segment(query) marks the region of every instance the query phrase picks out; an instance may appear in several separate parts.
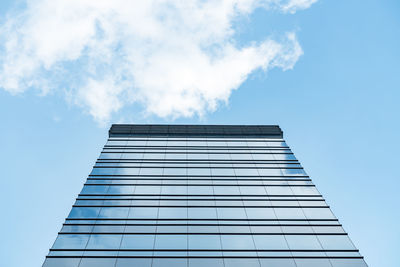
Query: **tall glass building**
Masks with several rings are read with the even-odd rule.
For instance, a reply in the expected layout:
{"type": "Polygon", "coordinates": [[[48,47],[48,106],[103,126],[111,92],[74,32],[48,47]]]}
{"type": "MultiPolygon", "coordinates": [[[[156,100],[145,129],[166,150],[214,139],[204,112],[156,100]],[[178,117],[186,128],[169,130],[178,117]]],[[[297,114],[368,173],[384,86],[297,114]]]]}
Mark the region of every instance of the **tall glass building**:
{"type": "Polygon", "coordinates": [[[64,224],[44,263],[44,267],[249,267],[363,267],[367,265],[328,206],[283,139],[283,134],[279,126],[199,125],[113,125],[109,132],[109,138],[64,224]]]}

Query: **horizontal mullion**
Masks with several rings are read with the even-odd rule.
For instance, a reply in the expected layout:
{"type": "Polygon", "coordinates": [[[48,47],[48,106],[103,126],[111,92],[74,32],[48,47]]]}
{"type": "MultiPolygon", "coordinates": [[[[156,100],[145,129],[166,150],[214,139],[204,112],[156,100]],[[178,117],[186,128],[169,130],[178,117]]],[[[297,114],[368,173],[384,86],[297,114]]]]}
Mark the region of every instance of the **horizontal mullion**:
{"type": "Polygon", "coordinates": [[[88,177],[87,181],[88,180],[92,181],[93,180],[104,180],[121,181],[138,180],[142,181],[151,180],[172,181],[312,181],[312,180],[308,178],[304,179],[295,179],[297,178],[289,179],[278,179],[274,178],[270,179],[248,178],[249,179],[237,178],[228,178],[224,179],[218,178],[213,179],[213,178],[206,179],[196,178],[166,178],[162,177],[158,178],[159,179],[153,177],[147,178],[143,178],[139,177],[135,178],[124,178],[126,179],[120,178],[96,178],[88,177]]]}
{"type": "Polygon", "coordinates": [[[252,160],[246,159],[107,159],[99,158],[98,161],[102,161],[109,162],[107,161],[128,162],[126,161],[133,162],[144,162],[149,163],[170,162],[179,163],[183,162],[185,163],[189,162],[210,163],[216,164],[221,163],[236,163],[241,164],[249,163],[262,164],[260,163],[268,164],[272,164],[281,162],[282,164],[287,163],[295,163],[299,161],[297,160],[288,160],[290,159],[283,160],[273,159],[268,160],[250,159],[252,160]]]}
{"type": "Polygon", "coordinates": [[[165,196],[178,197],[194,197],[198,196],[209,197],[294,197],[292,198],[299,197],[322,197],[322,195],[265,195],[267,194],[261,195],[207,195],[203,194],[193,195],[189,195],[169,194],[162,194],[164,195],[158,194],[79,194],[78,197],[81,196],[157,196],[161,197],[165,196]]]}
{"type": "Polygon", "coordinates": [[[301,184],[292,184],[294,185],[286,184],[282,184],[284,185],[278,184],[179,184],[181,183],[175,184],[172,183],[168,184],[156,184],[150,183],[146,184],[144,183],[126,184],[105,184],[101,183],[97,184],[93,183],[86,183],[83,185],[88,186],[233,186],[237,187],[241,186],[252,187],[269,186],[274,187],[278,186],[283,187],[287,187],[291,186],[296,187],[315,187],[315,185],[311,184],[307,184],[303,185],[301,184]]]}
{"type": "Polygon", "coordinates": [[[336,222],[339,220],[337,219],[214,219],[216,218],[210,219],[198,219],[188,218],[184,219],[178,218],[173,219],[161,218],[155,218],[157,219],[151,218],[100,218],[96,217],[90,218],[87,217],[83,218],[66,218],[66,221],[71,220],[69,221],[82,220],[91,220],[118,221],[171,221],[216,221],[220,222],[227,221],[267,221],[280,221],[284,222],[297,221],[302,221],[306,222],[313,221],[329,221],[336,222]]]}
{"type": "Polygon", "coordinates": [[[245,199],[241,198],[235,199],[195,199],[197,198],[191,199],[184,199],[178,198],[174,199],[166,198],[168,199],[158,198],[151,199],[147,198],[132,198],[126,199],[104,198],[89,198],[91,199],[83,198],[77,198],[76,200],[84,201],[88,200],[89,201],[93,200],[110,201],[116,201],[114,200],[121,201],[119,200],[126,201],[141,201],[145,200],[154,201],[229,201],[273,201],[271,202],[278,201],[311,201],[309,202],[325,201],[322,199],[303,199],[299,200],[295,199],[267,199],[269,198],[263,199],[245,199]]]}
{"type": "Polygon", "coordinates": [[[133,224],[129,223],[121,224],[107,224],[83,223],[73,224],[63,223],[63,226],[184,226],[182,227],[198,226],[202,227],[204,226],[208,227],[208,226],[212,227],[219,226],[234,226],[232,227],[239,226],[251,227],[255,226],[255,227],[259,226],[278,227],[333,227],[342,227],[342,224],[280,224],[282,223],[276,224],[222,224],[218,222],[219,223],[213,224],[133,224]]]}
{"type": "Polygon", "coordinates": [[[259,178],[277,178],[282,179],[278,177],[280,177],[284,178],[285,177],[296,179],[305,178],[309,178],[309,176],[307,175],[282,175],[278,176],[274,175],[269,176],[261,175],[255,175],[251,176],[247,175],[152,175],[148,174],[138,175],[133,175],[115,174],[111,174],[107,175],[103,174],[92,174],[88,176],[89,178],[94,177],[184,177],[188,179],[195,178],[200,178],[209,177],[214,178],[224,177],[229,178],[233,177],[246,178],[252,178],[250,179],[259,178]]]}
{"type": "Polygon", "coordinates": [[[86,255],[72,256],[64,256],[66,255],[60,256],[49,255],[45,258],[146,258],[153,259],[157,258],[174,259],[209,259],[213,258],[218,259],[272,259],[363,259],[363,256],[188,256],[131,256],[124,255],[112,256],[90,256],[86,255]]]}
{"type": "Polygon", "coordinates": [[[178,152],[172,152],[163,150],[163,151],[160,150],[159,152],[149,151],[104,151],[104,150],[100,153],[111,153],[136,154],[140,153],[141,154],[187,154],[205,154],[209,155],[218,154],[218,155],[223,154],[229,155],[230,154],[236,154],[234,155],[244,154],[248,155],[249,154],[264,154],[268,155],[283,154],[289,154],[293,155],[293,152],[280,152],[276,153],[264,152],[263,153],[250,151],[248,152],[239,153],[235,152],[229,152],[225,153],[217,152],[211,151],[213,152],[184,152],[186,151],[178,152]]]}
{"type": "Polygon", "coordinates": [[[241,235],[253,235],[251,236],[258,235],[284,235],[282,236],[291,235],[297,235],[318,236],[322,235],[325,236],[329,235],[336,236],[341,235],[341,236],[345,235],[347,236],[348,234],[344,232],[342,233],[278,233],[274,232],[266,233],[256,233],[252,232],[246,233],[230,232],[232,233],[226,232],[217,232],[219,233],[213,232],[191,232],[179,233],[173,232],[169,233],[161,232],[122,232],[124,233],[118,232],[96,232],[90,231],[92,232],[59,232],[58,235],[241,235]]]}
{"type": "Polygon", "coordinates": [[[223,167],[198,166],[194,167],[190,166],[191,167],[181,166],[131,166],[120,166],[116,165],[106,166],[100,166],[94,165],[93,168],[143,168],[148,169],[146,168],[155,169],[211,169],[261,169],[303,169],[303,167],[281,167],[277,166],[277,167],[273,166],[269,167],[233,167],[229,166],[223,167]]]}
{"type": "Polygon", "coordinates": [[[162,146],[158,145],[159,146],[151,145],[104,145],[104,148],[117,148],[126,149],[124,148],[132,149],[130,148],[139,149],[176,149],[187,150],[194,149],[192,150],[200,149],[198,150],[217,149],[231,150],[246,149],[254,150],[271,149],[275,150],[284,149],[290,149],[290,147],[288,146],[207,146],[209,145],[201,146],[187,146],[189,145],[181,146],[172,146],[166,145],[162,146]]]}
{"type": "Polygon", "coordinates": [[[162,252],[359,252],[359,249],[347,249],[349,250],[341,249],[291,249],[234,249],[127,249],[122,248],[118,249],[50,249],[50,251],[102,251],[122,251],[143,252],[147,251],[162,252]]]}
{"type": "Polygon", "coordinates": [[[257,206],[251,206],[231,205],[233,206],[225,205],[200,205],[202,206],[196,205],[143,205],[74,205],[71,207],[132,207],[132,208],[136,207],[140,207],[169,208],[329,208],[331,207],[327,205],[325,206],[281,206],[283,205],[275,206],[268,205],[264,206],[263,205],[257,206]]]}
{"type": "MultiPolygon", "coordinates": [[[[237,137],[238,139],[233,138],[223,137],[218,138],[218,140],[212,139],[213,140],[208,140],[204,138],[199,138],[195,140],[189,140],[190,143],[191,142],[222,142],[220,141],[227,142],[285,142],[285,140],[281,138],[264,138],[253,140],[249,140],[247,136],[242,136],[244,137],[237,137]]],[[[127,138],[123,139],[123,137],[117,138],[108,138],[107,141],[146,141],[144,142],[151,141],[149,142],[156,141],[167,142],[171,141],[172,142],[178,141],[179,142],[183,142],[189,141],[183,138],[179,139],[179,138],[171,140],[165,139],[152,139],[149,135],[149,139],[143,138],[142,139],[138,138],[139,139],[133,138],[127,138]]]]}

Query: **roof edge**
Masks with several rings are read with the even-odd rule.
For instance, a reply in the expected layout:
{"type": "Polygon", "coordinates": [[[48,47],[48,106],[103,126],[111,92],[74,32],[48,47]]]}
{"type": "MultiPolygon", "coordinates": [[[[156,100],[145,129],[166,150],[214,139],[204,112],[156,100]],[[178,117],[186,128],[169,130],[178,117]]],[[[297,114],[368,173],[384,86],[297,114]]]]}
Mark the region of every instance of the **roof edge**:
{"type": "Polygon", "coordinates": [[[112,124],[109,131],[109,136],[112,137],[135,136],[149,136],[147,135],[156,136],[212,136],[235,137],[247,136],[260,137],[266,137],[283,138],[283,133],[281,129],[278,125],[205,125],[197,124],[199,125],[191,124],[112,124]]]}

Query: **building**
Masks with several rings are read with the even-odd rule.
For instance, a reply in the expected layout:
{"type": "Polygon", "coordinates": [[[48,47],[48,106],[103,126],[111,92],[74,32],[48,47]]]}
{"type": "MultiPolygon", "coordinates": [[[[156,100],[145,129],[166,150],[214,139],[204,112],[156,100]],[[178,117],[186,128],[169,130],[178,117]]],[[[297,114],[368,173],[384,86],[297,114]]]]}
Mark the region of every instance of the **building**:
{"type": "Polygon", "coordinates": [[[283,139],[283,134],[279,126],[195,125],[113,125],[109,132],[109,138],[44,263],[44,267],[232,267],[361,267],[367,265],[330,209],[283,139]]]}

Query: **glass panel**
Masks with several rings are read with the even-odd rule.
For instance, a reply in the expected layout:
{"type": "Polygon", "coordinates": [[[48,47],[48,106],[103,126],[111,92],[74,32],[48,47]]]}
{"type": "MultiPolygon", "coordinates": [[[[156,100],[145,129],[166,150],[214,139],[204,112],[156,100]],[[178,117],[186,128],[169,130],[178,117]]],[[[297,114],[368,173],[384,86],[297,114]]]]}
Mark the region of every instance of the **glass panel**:
{"type": "Polygon", "coordinates": [[[108,191],[108,187],[110,186],[104,185],[85,185],[82,190],[81,193],[82,194],[104,194],[108,191]]]}
{"type": "Polygon", "coordinates": [[[187,217],[187,208],[159,208],[159,213],[158,218],[163,219],[186,219],[187,217]]]}
{"type": "Polygon", "coordinates": [[[285,235],[286,239],[288,243],[290,249],[322,249],[320,244],[317,239],[316,236],[310,235],[285,235]]]}
{"type": "Polygon", "coordinates": [[[189,267],[224,267],[224,264],[223,259],[214,258],[212,259],[207,259],[197,258],[199,259],[194,258],[190,258],[189,261],[189,267]]]}
{"type": "Polygon", "coordinates": [[[138,235],[134,234],[136,235],[124,235],[122,241],[121,245],[121,249],[153,249],[155,236],[153,235],[138,235]]]}
{"type": "Polygon", "coordinates": [[[189,186],[188,189],[188,194],[191,195],[197,194],[198,195],[212,195],[213,193],[213,187],[211,186],[189,186]]]}
{"type": "Polygon", "coordinates": [[[222,248],[225,249],[255,249],[252,237],[251,235],[221,235],[222,244],[222,248]]]}
{"type": "Polygon", "coordinates": [[[221,219],[247,219],[246,213],[244,208],[217,208],[218,218],[221,219]]]}
{"type": "Polygon", "coordinates": [[[80,260],[80,258],[47,258],[44,263],[42,267],[78,267],[80,260]]]}
{"type": "Polygon", "coordinates": [[[336,219],[335,217],[329,208],[303,208],[303,211],[308,219],[336,219]]]}
{"type": "Polygon", "coordinates": [[[80,267],[114,267],[115,265],[116,259],[114,258],[82,258],[82,260],[79,266],[80,267]]]}
{"type": "Polygon", "coordinates": [[[218,235],[189,235],[189,249],[216,249],[220,250],[221,248],[220,236],[218,235]]]}
{"type": "Polygon", "coordinates": [[[257,249],[288,249],[288,247],[285,239],[284,236],[280,235],[254,235],[253,238],[257,249]]]}
{"type": "Polygon", "coordinates": [[[240,192],[237,186],[214,186],[214,191],[216,195],[240,195],[240,192]]]}
{"type": "Polygon", "coordinates": [[[240,191],[242,195],[266,195],[266,191],[263,186],[240,186],[240,191]]]}
{"type": "Polygon", "coordinates": [[[55,249],[84,249],[89,239],[89,235],[83,234],[63,234],[58,236],[52,248],[55,249]]]}
{"type": "Polygon", "coordinates": [[[152,219],[157,218],[158,210],[158,208],[146,207],[134,207],[136,208],[131,208],[131,210],[129,214],[129,218],[139,218],[152,219]]]}
{"type": "Polygon", "coordinates": [[[274,208],[276,215],[278,219],[306,219],[303,212],[302,212],[301,208],[274,208]]]}
{"type": "Polygon", "coordinates": [[[290,187],[286,186],[265,186],[266,192],[267,190],[268,195],[293,195],[293,193],[290,187]]]}
{"type": "Polygon", "coordinates": [[[362,259],[332,259],[330,260],[333,266],[334,267],[368,267],[364,260],[362,259]]]}
{"type": "Polygon", "coordinates": [[[129,208],[125,207],[103,207],[100,212],[99,216],[97,217],[102,218],[126,218],[128,214],[129,210],[129,208]]]}
{"type": "Polygon", "coordinates": [[[225,258],[224,261],[225,267],[260,267],[260,264],[258,259],[253,259],[249,258],[245,259],[233,259],[225,258]]]}
{"type": "Polygon", "coordinates": [[[276,217],[273,209],[271,208],[246,208],[246,211],[248,219],[276,219],[276,217]]]}
{"type": "Polygon", "coordinates": [[[162,186],[161,194],[187,194],[187,186],[162,186]]]}
{"type": "Polygon", "coordinates": [[[110,194],[133,194],[135,186],[110,186],[110,187],[107,193],[110,194]]]}
{"type": "Polygon", "coordinates": [[[188,218],[195,219],[215,219],[217,218],[216,209],[217,208],[188,208],[188,218]]]}
{"type": "Polygon", "coordinates": [[[115,267],[151,267],[152,258],[118,258],[115,267]]]}
{"type": "Polygon", "coordinates": [[[328,259],[295,259],[295,260],[297,267],[332,267],[328,259]]]}
{"type": "Polygon", "coordinates": [[[121,241],[122,235],[109,235],[98,234],[94,235],[91,235],[87,247],[87,249],[118,249],[121,241]]]}
{"type": "Polygon", "coordinates": [[[352,243],[347,235],[319,235],[318,238],[322,245],[324,249],[330,250],[331,249],[349,249],[351,250],[356,249],[352,243]]]}
{"type": "Polygon", "coordinates": [[[260,259],[261,267],[296,267],[295,263],[293,259],[260,259]]]}
{"type": "Polygon", "coordinates": [[[291,188],[294,194],[299,195],[320,195],[320,194],[314,186],[292,186],[291,188]]]}
{"type": "Polygon", "coordinates": [[[160,194],[161,187],[159,186],[136,186],[135,193],[136,194],[160,194]]]}
{"type": "Polygon", "coordinates": [[[101,208],[97,207],[73,207],[68,217],[69,218],[97,218],[98,215],[101,208]]]}
{"type": "Polygon", "coordinates": [[[187,249],[187,235],[156,235],[155,249],[187,249]]]}
{"type": "Polygon", "coordinates": [[[154,258],[153,261],[152,267],[187,267],[187,259],[181,259],[175,258],[171,259],[167,258],[154,258]]]}

